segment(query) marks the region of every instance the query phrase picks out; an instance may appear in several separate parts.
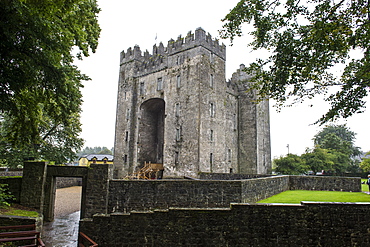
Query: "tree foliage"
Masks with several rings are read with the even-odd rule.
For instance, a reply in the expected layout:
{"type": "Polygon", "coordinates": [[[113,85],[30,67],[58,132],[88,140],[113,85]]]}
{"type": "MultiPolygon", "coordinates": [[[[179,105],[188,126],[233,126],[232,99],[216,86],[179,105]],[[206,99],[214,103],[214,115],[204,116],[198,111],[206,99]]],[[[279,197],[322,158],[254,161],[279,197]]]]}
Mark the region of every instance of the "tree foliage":
{"type": "Polygon", "coordinates": [[[277,166],[275,171],[282,174],[301,174],[312,170],[314,174],[323,170],[327,173],[337,174],[342,174],[346,172],[359,172],[359,161],[355,157],[362,153],[359,148],[354,146],[355,136],[356,134],[349,129],[346,125],[329,125],[326,126],[314,136],[314,148],[311,149],[307,148],[305,153],[300,156],[290,154],[286,157],[282,157],[279,159],[275,159],[274,162],[277,166]]]}
{"type": "Polygon", "coordinates": [[[82,150],[78,152],[78,154],[79,156],[89,154],[104,154],[113,155],[112,151],[106,147],[102,147],[98,146],[100,147],[86,147],[82,150]]]}
{"type": "Polygon", "coordinates": [[[355,139],[356,134],[352,131],[345,125],[335,125],[331,124],[326,126],[318,133],[314,137],[314,144],[319,146],[322,148],[327,149],[336,150],[343,153],[353,157],[357,156],[361,154],[360,148],[355,146],[354,142],[356,138],[355,139]]]}
{"type": "Polygon", "coordinates": [[[360,162],[360,166],[363,171],[370,172],[370,152],[368,152],[365,155],[364,159],[363,157],[361,164],[360,162]]]}
{"type": "Polygon", "coordinates": [[[273,164],[274,162],[274,166],[276,166],[275,172],[278,174],[293,175],[297,175],[302,174],[308,171],[308,167],[305,165],[300,156],[293,154],[289,154],[285,157],[281,157],[277,159],[274,159],[273,164]]]}
{"type": "Polygon", "coordinates": [[[253,76],[252,80],[256,82],[255,88],[259,89],[260,99],[271,98],[275,99],[280,107],[287,103],[288,98],[292,98],[294,102],[301,102],[305,99],[312,98],[317,94],[325,94],[325,100],[331,103],[330,110],[317,121],[321,124],[341,117],[346,118],[356,113],[362,112],[365,104],[364,97],[368,95],[370,86],[370,9],[368,0],[311,0],[307,1],[291,0],[282,1],[268,0],[241,0],[223,20],[225,23],[221,31],[221,37],[233,39],[237,36],[242,36],[242,23],[252,24],[254,28],[250,33],[254,38],[250,45],[254,50],[265,49],[271,52],[271,56],[265,60],[259,59],[245,69],[253,76]],[[333,74],[333,67],[339,64],[346,64],[343,72],[339,78],[333,74]],[[354,59],[350,58],[350,53],[355,50],[363,55],[354,59]],[[330,88],[334,93],[327,93],[330,88]]]}
{"type": "Polygon", "coordinates": [[[81,130],[79,120],[79,115],[81,110],[82,96],[80,90],[82,86],[81,81],[90,79],[82,73],[73,64],[73,59],[87,56],[97,48],[100,28],[97,22],[97,15],[100,11],[95,0],[75,0],[67,1],[61,0],[55,1],[51,0],[39,1],[15,0],[0,5],[0,34],[2,38],[0,45],[0,114],[4,117],[2,127],[2,148],[9,153],[23,153],[39,151],[54,160],[58,160],[62,157],[70,157],[71,150],[78,149],[82,146],[82,140],[77,137],[81,130]]]}

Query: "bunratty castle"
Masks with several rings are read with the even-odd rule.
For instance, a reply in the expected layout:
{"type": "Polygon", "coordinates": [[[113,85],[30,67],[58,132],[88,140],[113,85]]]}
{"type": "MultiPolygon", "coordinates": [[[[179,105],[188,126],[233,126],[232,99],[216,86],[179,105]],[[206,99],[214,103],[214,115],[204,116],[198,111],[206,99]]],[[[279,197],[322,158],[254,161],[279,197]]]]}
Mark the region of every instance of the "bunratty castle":
{"type": "Polygon", "coordinates": [[[169,40],[166,48],[163,44],[154,45],[152,55],[146,50],[143,54],[138,45],[121,53],[117,106],[114,157],[114,177],[120,178],[135,172],[147,162],[163,164],[165,177],[195,176],[200,172],[222,173],[267,174],[271,173],[271,160],[269,110],[268,100],[255,104],[256,92],[248,90],[250,86],[249,77],[243,70],[244,64],[234,73],[228,82],[225,78],[226,48],[199,27],[194,33],[190,32],[184,37],[179,36],[177,40],[169,40]]]}

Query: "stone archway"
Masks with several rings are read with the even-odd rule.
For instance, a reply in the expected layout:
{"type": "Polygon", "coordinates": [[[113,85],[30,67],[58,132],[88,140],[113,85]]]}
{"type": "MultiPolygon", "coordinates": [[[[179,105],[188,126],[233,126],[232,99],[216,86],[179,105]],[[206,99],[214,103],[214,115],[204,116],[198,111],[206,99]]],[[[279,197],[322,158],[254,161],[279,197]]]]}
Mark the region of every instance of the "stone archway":
{"type": "Polygon", "coordinates": [[[26,206],[39,210],[43,215],[45,221],[52,221],[54,218],[54,209],[56,185],[56,177],[78,177],[82,178],[82,187],[81,210],[81,216],[84,216],[86,204],[86,194],[88,167],[68,166],[50,166],[43,162],[25,162],[23,170],[23,175],[21,189],[20,204],[26,206]]]}
{"type": "Polygon", "coordinates": [[[139,164],[143,164],[144,162],[159,163],[163,163],[164,132],[165,105],[165,101],[160,98],[154,98],[146,101],[141,104],[140,109],[141,113],[141,117],[139,125],[139,133],[138,160],[139,164]]]}

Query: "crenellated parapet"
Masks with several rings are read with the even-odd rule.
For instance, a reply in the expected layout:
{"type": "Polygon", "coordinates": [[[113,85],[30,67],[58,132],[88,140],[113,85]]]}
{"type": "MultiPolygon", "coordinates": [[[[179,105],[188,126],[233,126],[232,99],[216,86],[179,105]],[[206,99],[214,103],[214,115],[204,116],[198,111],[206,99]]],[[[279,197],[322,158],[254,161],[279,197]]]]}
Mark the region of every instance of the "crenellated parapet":
{"type": "Polygon", "coordinates": [[[138,63],[136,67],[135,72],[144,73],[150,73],[156,70],[160,70],[168,66],[167,61],[169,57],[193,48],[200,46],[204,47],[208,50],[213,54],[218,56],[224,60],[226,60],[226,48],[224,44],[219,44],[219,41],[217,39],[213,39],[211,35],[206,33],[202,28],[197,28],[193,34],[190,30],[185,37],[179,36],[176,40],[170,39],[166,48],[161,41],[158,46],[154,44],[152,53],[151,55],[148,51],[142,52],[139,46],[135,46],[132,50],[131,46],[127,51],[122,51],[120,59],[121,65],[133,61],[137,61],[138,63]]]}

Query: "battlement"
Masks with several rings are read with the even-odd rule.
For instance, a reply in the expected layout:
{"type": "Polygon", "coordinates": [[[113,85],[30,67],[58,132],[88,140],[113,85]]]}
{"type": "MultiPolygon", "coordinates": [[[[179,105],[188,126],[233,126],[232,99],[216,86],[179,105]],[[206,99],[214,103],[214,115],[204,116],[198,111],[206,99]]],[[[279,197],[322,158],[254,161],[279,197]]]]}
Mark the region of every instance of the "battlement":
{"type": "Polygon", "coordinates": [[[135,46],[132,50],[131,46],[127,51],[122,51],[120,59],[122,65],[123,64],[134,60],[142,62],[142,65],[137,68],[138,71],[142,71],[149,68],[151,70],[155,67],[157,70],[167,66],[166,62],[168,57],[192,48],[199,46],[201,46],[207,49],[224,60],[226,59],[226,48],[224,44],[220,45],[218,39],[213,39],[211,35],[206,33],[202,28],[197,28],[193,34],[190,30],[186,36],[186,37],[179,36],[176,40],[170,39],[168,43],[166,48],[161,41],[158,46],[154,44],[152,55],[146,50],[143,54],[139,46],[135,46]]]}

